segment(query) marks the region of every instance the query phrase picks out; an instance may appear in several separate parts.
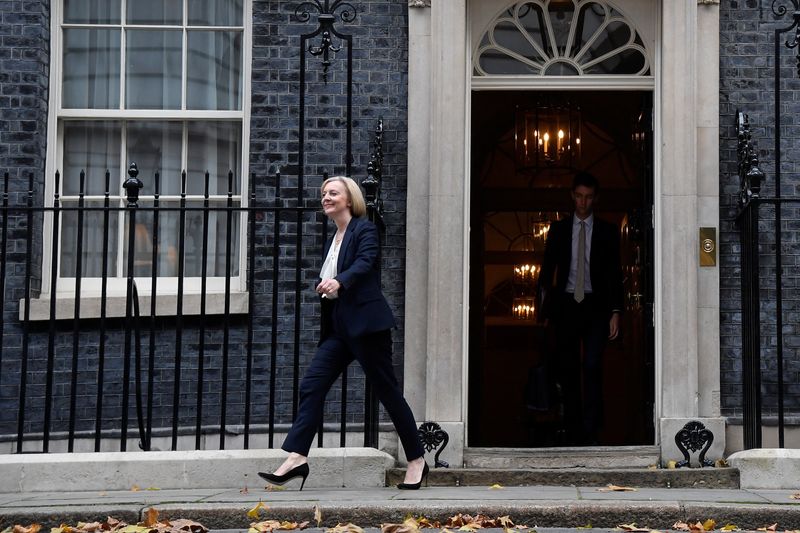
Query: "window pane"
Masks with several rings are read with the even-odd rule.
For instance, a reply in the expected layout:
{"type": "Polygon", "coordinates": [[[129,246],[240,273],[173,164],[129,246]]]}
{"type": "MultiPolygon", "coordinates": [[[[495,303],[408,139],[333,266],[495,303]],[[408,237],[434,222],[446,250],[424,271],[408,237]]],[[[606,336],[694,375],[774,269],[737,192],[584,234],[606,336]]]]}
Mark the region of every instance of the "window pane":
{"type": "Polygon", "coordinates": [[[242,32],[203,31],[190,31],[188,35],[188,70],[187,109],[234,110],[241,109],[241,96],[242,32]]]}
{"type": "Polygon", "coordinates": [[[127,41],[126,52],[127,56],[126,73],[126,106],[130,109],[181,109],[181,62],[182,31],[130,30],[126,33],[127,41]]]}
{"type": "MultiPolygon", "coordinates": [[[[104,230],[104,213],[100,211],[88,211],[84,213],[82,242],[83,242],[82,264],[81,269],[82,277],[102,277],[102,254],[104,238],[108,238],[107,273],[108,277],[116,277],[116,270],[118,223],[118,214],[110,209],[108,216],[108,234],[104,230]]],[[[76,273],[78,216],[77,211],[64,211],[61,218],[60,267],[60,278],[74,278],[76,273]]],[[[85,205],[93,207],[103,207],[103,201],[87,201],[85,205]]],[[[78,203],[74,201],[63,202],[63,206],[75,207],[78,203]]],[[[118,205],[113,199],[109,206],[114,207],[118,205]]]]}
{"type": "MultiPolygon", "coordinates": [[[[134,245],[134,275],[140,277],[149,277],[153,275],[151,270],[153,249],[157,244],[158,269],[157,276],[177,277],[178,271],[177,266],[178,246],[176,237],[179,217],[177,211],[161,211],[158,218],[159,230],[159,240],[154,242],[154,211],[137,211],[134,245]]],[[[124,218],[125,224],[124,233],[125,237],[123,253],[124,260],[123,267],[123,275],[127,276],[127,272],[129,216],[126,214],[124,218]]],[[[153,207],[153,201],[143,201],[139,204],[144,207],[153,207]]],[[[178,204],[171,204],[167,202],[160,202],[160,207],[174,207],[178,204]]]]}
{"type": "Polygon", "coordinates": [[[62,188],[62,194],[66,196],[79,194],[79,176],[82,169],[86,172],[86,195],[102,195],[105,191],[105,171],[110,170],[110,189],[112,195],[120,193],[120,147],[121,131],[119,123],[110,121],[84,121],[76,122],[66,121],[64,125],[64,142],[62,188]]]}
{"type": "Polygon", "coordinates": [[[188,9],[189,25],[213,26],[242,26],[243,14],[242,0],[189,0],[188,9]]]}
{"type": "MultiPolygon", "coordinates": [[[[207,277],[223,277],[225,273],[227,228],[227,214],[223,209],[224,203],[212,202],[208,220],[208,241],[203,240],[204,217],[202,211],[187,211],[185,217],[184,266],[184,277],[200,277],[202,273],[203,242],[207,242],[206,257],[207,277]]],[[[158,277],[174,277],[178,275],[178,264],[180,249],[180,212],[176,210],[161,211],[159,216],[158,263],[158,277]]],[[[154,217],[152,212],[141,211],[137,213],[134,262],[134,276],[151,276],[154,226],[154,217]]],[[[231,237],[231,276],[238,276],[239,223],[240,215],[237,211],[232,214],[231,237]]],[[[201,207],[203,202],[189,201],[186,207],[201,207]]],[[[178,202],[160,202],[161,206],[178,207],[178,202]]],[[[127,276],[127,257],[128,251],[124,249],[125,262],[122,268],[127,276]]],[[[127,244],[128,220],[126,215],[125,238],[127,244]]],[[[153,205],[143,201],[142,205],[153,205]]],[[[234,206],[238,207],[239,203],[235,201],[234,206]]]]}
{"type": "Polygon", "coordinates": [[[140,195],[153,195],[155,191],[155,180],[154,175],[157,170],[160,174],[160,195],[180,194],[181,155],[182,141],[182,122],[142,122],[132,121],[127,123],[127,157],[126,166],[135,161],[140,171],[139,178],[145,184],[140,195]]]}
{"type": "Polygon", "coordinates": [[[80,29],[64,29],[64,61],[62,106],[66,108],[111,109],[119,107],[120,78],[120,29],[80,29]]]}
{"type": "Polygon", "coordinates": [[[181,25],[183,21],[183,9],[181,0],[137,0],[133,1],[129,0],[127,4],[127,14],[126,19],[128,24],[158,24],[181,25]]]}
{"type": "Polygon", "coordinates": [[[228,190],[228,172],[233,170],[233,178],[234,194],[239,194],[239,188],[241,177],[240,169],[241,147],[241,124],[237,122],[188,122],[188,163],[187,190],[188,194],[204,194],[204,174],[206,170],[210,172],[210,195],[226,195],[228,190]]]}
{"type": "Polygon", "coordinates": [[[120,0],[64,0],[64,22],[78,24],[120,24],[120,0]]]}

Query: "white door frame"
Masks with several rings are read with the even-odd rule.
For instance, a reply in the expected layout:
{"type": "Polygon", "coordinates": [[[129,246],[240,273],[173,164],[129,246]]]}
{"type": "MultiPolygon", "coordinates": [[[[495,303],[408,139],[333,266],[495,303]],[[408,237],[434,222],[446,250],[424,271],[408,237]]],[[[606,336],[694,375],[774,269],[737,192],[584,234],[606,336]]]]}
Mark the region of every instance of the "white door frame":
{"type": "MultiPolygon", "coordinates": [[[[660,42],[654,53],[656,80],[654,84],[654,162],[656,319],[656,438],[662,445],[662,457],[669,458],[671,438],[659,434],[698,417],[711,423],[716,437],[709,458],[724,450],[724,421],[719,416],[719,270],[699,268],[697,238],[699,225],[718,226],[718,60],[719,6],[691,0],[673,0],[661,3],[660,42]]],[[[438,422],[450,433],[449,462],[461,465],[465,440],[467,366],[468,222],[469,100],[472,88],[468,0],[448,0],[409,10],[409,143],[405,325],[405,391],[418,419],[438,422]]],[[[413,5],[426,3],[412,0],[413,5]]]]}

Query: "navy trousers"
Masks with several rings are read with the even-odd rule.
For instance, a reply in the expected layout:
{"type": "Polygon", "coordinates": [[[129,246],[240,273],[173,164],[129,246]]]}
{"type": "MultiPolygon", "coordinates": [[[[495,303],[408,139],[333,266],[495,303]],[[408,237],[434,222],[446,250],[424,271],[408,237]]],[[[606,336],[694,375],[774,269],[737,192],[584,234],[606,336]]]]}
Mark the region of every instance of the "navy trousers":
{"type": "Polygon", "coordinates": [[[281,448],[288,452],[294,452],[307,456],[322,419],[325,396],[338,377],[354,359],[360,364],[379,399],[389,415],[397,431],[406,455],[407,460],[411,461],[424,455],[413,414],[402,393],[392,367],[392,345],[390,329],[355,338],[347,338],[340,334],[341,329],[334,326],[334,332],[322,342],[300,384],[298,412],[291,429],[281,448]]]}
{"type": "Polygon", "coordinates": [[[563,293],[560,297],[555,322],[557,351],[554,363],[561,388],[564,406],[564,417],[568,438],[575,444],[596,444],[603,417],[602,356],[608,340],[610,317],[589,292],[581,303],[576,302],[572,293],[563,293]]]}

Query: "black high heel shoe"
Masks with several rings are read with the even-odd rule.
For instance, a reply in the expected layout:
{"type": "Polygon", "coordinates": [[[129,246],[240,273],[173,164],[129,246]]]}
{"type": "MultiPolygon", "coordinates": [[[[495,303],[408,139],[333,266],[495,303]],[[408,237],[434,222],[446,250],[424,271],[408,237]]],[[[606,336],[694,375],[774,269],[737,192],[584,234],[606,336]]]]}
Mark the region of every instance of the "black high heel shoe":
{"type": "Polygon", "coordinates": [[[302,491],[305,482],[310,472],[309,467],[307,463],[304,463],[293,468],[284,474],[278,475],[270,473],[258,472],[259,476],[270,483],[276,485],[283,485],[287,482],[297,477],[302,477],[302,482],[299,490],[302,491]]]}
{"type": "Polygon", "coordinates": [[[429,466],[425,462],[423,469],[421,477],[419,482],[415,483],[399,483],[397,486],[398,489],[405,490],[418,490],[420,487],[423,481],[425,481],[427,487],[427,477],[429,473],[429,466]]]}

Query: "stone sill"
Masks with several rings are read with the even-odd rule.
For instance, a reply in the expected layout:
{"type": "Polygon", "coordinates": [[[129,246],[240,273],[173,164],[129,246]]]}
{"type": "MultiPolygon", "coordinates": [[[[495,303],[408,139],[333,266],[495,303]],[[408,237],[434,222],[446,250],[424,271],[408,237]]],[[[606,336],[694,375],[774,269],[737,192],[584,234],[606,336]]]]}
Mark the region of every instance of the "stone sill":
{"type": "MultiPolygon", "coordinates": [[[[80,319],[100,319],[101,300],[100,295],[95,296],[82,296],[80,303],[80,319]]],[[[171,317],[176,316],[177,302],[177,294],[165,294],[156,296],[156,316],[171,317]]],[[[126,297],[121,294],[106,297],[106,318],[126,318],[126,297]]],[[[34,321],[50,321],[50,298],[31,299],[29,320],[34,321]]],[[[74,295],[57,296],[56,307],[56,320],[72,320],[74,316],[75,299],[74,295]]],[[[231,292],[229,314],[248,314],[249,292],[231,292]]],[[[225,293],[207,293],[205,315],[224,315],[225,293]]],[[[200,294],[193,293],[183,295],[183,316],[200,316],[200,294]]],[[[139,295],[140,317],[149,317],[151,300],[149,295],[139,295]]],[[[24,320],[25,300],[20,300],[19,313],[20,322],[24,320]]]]}

